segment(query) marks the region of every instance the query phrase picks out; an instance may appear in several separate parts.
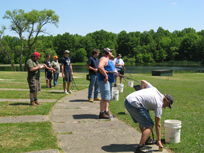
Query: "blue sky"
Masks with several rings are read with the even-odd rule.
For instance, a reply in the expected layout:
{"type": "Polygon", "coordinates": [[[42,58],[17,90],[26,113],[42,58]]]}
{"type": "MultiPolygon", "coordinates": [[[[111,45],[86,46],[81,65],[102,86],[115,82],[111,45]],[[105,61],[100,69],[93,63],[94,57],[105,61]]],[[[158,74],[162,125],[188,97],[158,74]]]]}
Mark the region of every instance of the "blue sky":
{"type": "MultiPolygon", "coordinates": [[[[175,30],[181,30],[189,27],[193,28],[197,31],[200,31],[204,29],[204,10],[203,8],[204,4],[204,0],[0,0],[0,26],[4,25],[9,27],[10,21],[2,18],[7,10],[22,9],[27,13],[33,9],[41,10],[46,9],[50,9],[54,10],[59,17],[58,29],[54,26],[50,25],[46,25],[45,27],[49,33],[53,35],[62,34],[66,32],[73,34],[77,34],[85,36],[86,34],[101,30],[102,29],[106,31],[115,33],[117,34],[124,30],[127,32],[138,31],[143,32],[152,29],[156,31],[160,27],[171,32],[175,30]]],[[[15,36],[15,33],[8,30],[6,30],[5,35],[15,36]]]]}

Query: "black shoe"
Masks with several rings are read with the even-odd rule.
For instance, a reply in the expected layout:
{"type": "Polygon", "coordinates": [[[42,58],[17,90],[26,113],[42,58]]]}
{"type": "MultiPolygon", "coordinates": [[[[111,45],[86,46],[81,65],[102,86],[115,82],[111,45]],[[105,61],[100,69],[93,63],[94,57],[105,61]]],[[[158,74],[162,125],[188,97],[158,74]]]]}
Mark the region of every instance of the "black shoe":
{"type": "Polygon", "coordinates": [[[137,145],[139,146],[137,147],[135,153],[146,153],[142,150],[144,150],[144,144],[141,146],[137,145]]]}
{"type": "Polygon", "coordinates": [[[150,137],[146,140],[145,145],[151,145],[156,144],[156,141],[151,139],[150,137]]]}
{"type": "Polygon", "coordinates": [[[114,87],[117,87],[116,83],[115,85],[114,83],[114,87]]]}
{"type": "Polygon", "coordinates": [[[100,111],[99,118],[100,119],[109,119],[109,117],[105,112],[101,113],[100,111]]]}

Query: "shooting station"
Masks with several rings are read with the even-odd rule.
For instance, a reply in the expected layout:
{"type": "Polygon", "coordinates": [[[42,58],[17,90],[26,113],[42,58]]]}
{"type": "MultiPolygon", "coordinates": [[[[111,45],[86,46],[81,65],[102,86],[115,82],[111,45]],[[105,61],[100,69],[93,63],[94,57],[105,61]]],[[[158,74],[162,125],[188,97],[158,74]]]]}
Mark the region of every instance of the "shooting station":
{"type": "Polygon", "coordinates": [[[152,70],[152,76],[173,76],[173,70],[171,69],[163,69],[159,70],[152,70]]]}

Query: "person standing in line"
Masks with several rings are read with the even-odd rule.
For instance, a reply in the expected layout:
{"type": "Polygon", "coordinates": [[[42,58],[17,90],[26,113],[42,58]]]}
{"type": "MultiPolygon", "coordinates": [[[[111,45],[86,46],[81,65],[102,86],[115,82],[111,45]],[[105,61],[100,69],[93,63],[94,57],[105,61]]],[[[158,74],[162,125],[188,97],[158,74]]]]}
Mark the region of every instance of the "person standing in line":
{"type": "Polygon", "coordinates": [[[26,66],[28,71],[28,75],[27,80],[29,85],[30,93],[30,103],[32,106],[36,106],[41,104],[38,102],[37,95],[38,91],[41,91],[40,78],[40,69],[47,68],[45,69],[54,70],[51,68],[47,67],[47,65],[46,64],[42,65],[39,65],[38,63],[38,59],[40,59],[40,53],[38,52],[36,52],[31,55],[31,59],[28,59],[26,63],[26,66]]]}
{"type": "Polygon", "coordinates": [[[114,49],[104,48],[103,53],[103,57],[101,57],[98,68],[100,73],[98,74],[98,78],[101,95],[100,107],[100,111],[99,118],[102,119],[109,119],[110,114],[109,111],[109,100],[112,99],[112,83],[113,83],[115,78],[115,74],[107,72],[112,71],[118,72],[117,71],[114,64],[110,59],[112,55],[112,50],[114,49]]]}
{"type": "Polygon", "coordinates": [[[141,90],[132,93],[127,96],[124,103],[125,107],[129,113],[135,123],[139,123],[139,126],[142,134],[141,139],[138,146],[136,150],[136,153],[140,153],[144,152],[141,150],[145,149],[144,146],[148,140],[153,128],[154,124],[149,113],[149,110],[154,110],[155,112],[155,126],[157,138],[157,146],[158,144],[161,149],[163,147],[161,141],[161,124],[162,108],[164,108],[168,107],[172,109],[172,105],[174,100],[172,96],[169,94],[162,95],[157,89],[148,82],[142,79],[141,84],[141,90]]]}
{"type": "MultiPolygon", "coordinates": [[[[52,70],[46,68],[45,70],[45,74],[46,84],[47,88],[52,88],[51,84],[52,78],[52,70]]],[[[48,68],[52,68],[50,61],[50,54],[46,54],[46,60],[44,62],[47,66],[48,68]]]]}
{"type": "Polygon", "coordinates": [[[62,59],[61,62],[62,66],[62,70],[63,84],[64,93],[66,94],[73,93],[70,89],[70,83],[72,82],[73,72],[72,66],[71,64],[71,60],[69,56],[70,55],[70,51],[69,50],[65,50],[65,55],[62,59]],[[66,87],[66,82],[67,84],[67,90],[66,87]]]}
{"type": "MultiPolygon", "coordinates": [[[[125,63],[124,62],[121,57],[122,57],[120,53],[119,55],[118,53],[117,58],[114,59],[115,66],[119,74],[124,75],[123,67],[125,63]]],[[[115,86],[116,88],[117,77],[116,75],[115,80],[114,88],[115,86]]],[[[122,85],[122,76],[120,76],[120,82],[122,85]]]]}
{"type": "Polygon", "coordinates": [[[94,88],[94,100],[100,101],[102,99],[98,97],[98,92],[99,88],[98,83],[98,63],[99,65],[98,59],[99,51],[96,49],[95,48],[92,52],[92,56],[89,59],[86,65],[86,68],[89,69],[89,74],[91,77],[90,83],[89,85],[88,96],[89,102],[93,102],[92,96],[93,90],[93,86],[94,88]]]}
{"type": "Polygon", "coordinates": [[[55,59],[51,62],[51,66],[56,70],[53,72],[54,76],[54,80],[53,81],[54,87],[57,86],[57,81],[59,76],[60,70],[60,64],[58,62],[58,56],[54,56],[53,58],[55,59]]]}

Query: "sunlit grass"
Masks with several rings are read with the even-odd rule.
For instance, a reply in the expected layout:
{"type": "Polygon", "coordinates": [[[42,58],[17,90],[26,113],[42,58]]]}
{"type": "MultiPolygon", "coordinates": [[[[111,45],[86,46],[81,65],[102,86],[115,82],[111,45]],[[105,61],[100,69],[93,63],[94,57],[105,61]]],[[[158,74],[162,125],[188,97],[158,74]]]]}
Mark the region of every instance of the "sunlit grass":
{"type": "MultiPolygon", "coordinates": [[[[135,79],[140,80],[146,80],[158,89],[163,94],[167,93],[171,94],[174,98],[173,110],[167,108],[163,109],[163,113],[161,121],[162,127],[162,139],[165,139],[165,134],[164,121],[168,119],[174,119],[183,121],[182,122],[181,135],[181,142],[174,144],[164,144],[164,146],[170,148],[176,153],[193,152],[199,153],[204,151],[204,147],[203,149],[204,143],[203,139],[204,135],[204,131],[203,128],[204,124],[203,120],[204,116],[204,101],[203,90],[204,82],[203,77],[204,79],[204,73],[176,73],[171,77],[154,77],[148,74],[136,74],[132,75],[135,79]]],[[[118,118],[124,121],[128,124],[134,127],[139,131],[139,126],[132,121],[130,115],[125,115],[124,100],[128,94],[134,92],[134,89],[130,87],[127,87],[127,82],[124,82],[125,86],[126,86],[123,93],[120,93],[120,101],[110,101],[110,109],[112,113],[117,115],[118,118]]],[[[154,112],[150,111],[153,121],[154,119],[154,112]]],[[[155,136],[156,139],[156,132],[154,132],[155,136]]]]}

